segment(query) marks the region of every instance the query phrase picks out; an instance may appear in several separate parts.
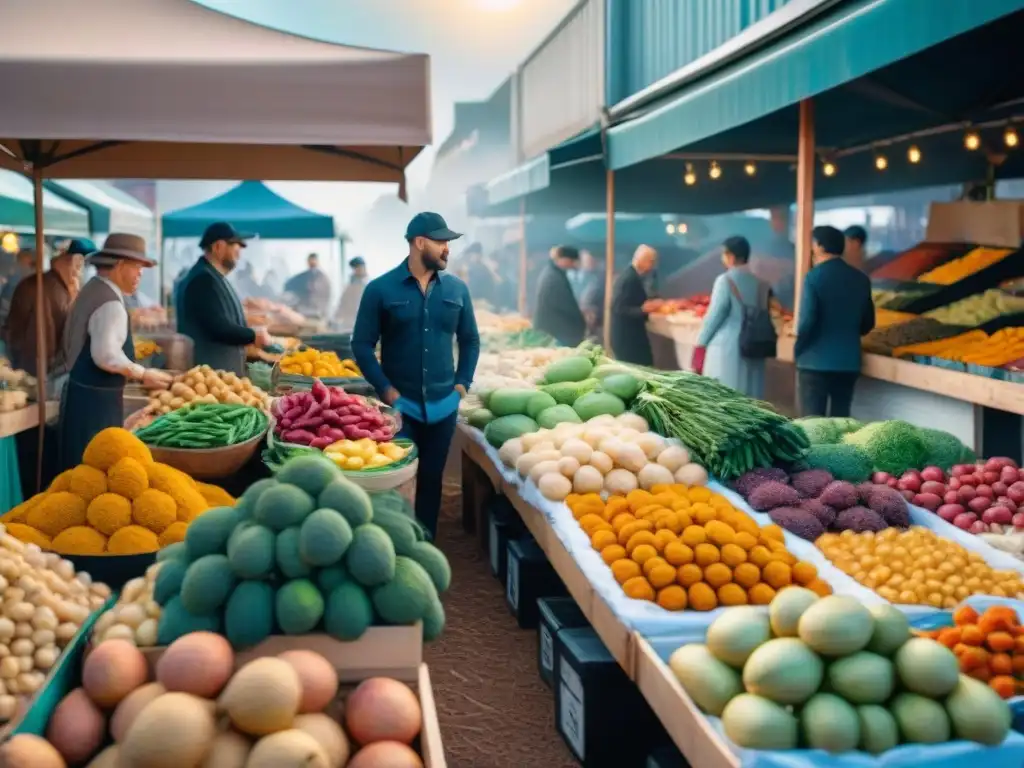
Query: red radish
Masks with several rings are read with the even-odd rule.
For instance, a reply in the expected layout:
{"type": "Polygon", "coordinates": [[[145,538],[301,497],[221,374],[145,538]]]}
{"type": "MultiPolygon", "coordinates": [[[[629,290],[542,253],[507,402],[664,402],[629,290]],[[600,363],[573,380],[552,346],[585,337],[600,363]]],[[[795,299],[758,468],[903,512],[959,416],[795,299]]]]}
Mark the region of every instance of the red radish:
{"type": "Polygon", "coordinates": [[[999,471],[991,471],[987,470],[982,473],[984,483],[990,485],[994,483],[999,481],[1000,475],[999,471]]]}
{"type": "Polygon", "coordinates": [[[952,490],[956,490],[960,488],[962,484],[960,478],[956,477],[951,477],[947,483],[947,487],[952,490]]]}
{"type": "Polygon", "coordinates": [[[1024,512],[1019,512],[1013,515],[1012,522],[1014,528],[1019,529],[1024,529],[1024,512]]]}
{"type": "Polygon", "coordinates": [[[943,470],[936,466],[929,466],[921,471],[920,475],[924,481],[928,481],[945,482],[946,476],[943,470]]]}
{"type": "Polygon", "coordinates": [[[962,475],[973,473],[975,466],[972,464],[957,464],[952,468],[951,473],[954,476],[958,477],[962,475]]]}
{"type": "Polygon", "coordinates": [[[921,487],[921,480],[919,475],[907,473],[905,474],[899,479],[898,486],[901,490],[907,490],[915,492],[919,492],[921,487]]]}
{"type": "Polygon", "coordinates": [[[1018,464],[1012,459],[1008,457],[991,457],[986,461],[984,465],[986,469],[992,468],[998,471],[1004,467],[1009,467],[1018,468],[1018,464]]]}
{"type": "Polygon", "coordinates": [[[986,497],[990,499],[994,498],[995,495],[991,486],[985,484],[981,484],[976,487],[977,495],[986,497]]]}
{"type": "Polygon", "coordinates": [[[959,515],[954,518],[953,523],[956,527],[966,530],[975,522],[978,520],[977,515],[971,512],[966,512],[959,515]]]}
{"type": "Polygon", "coordinates": [[[932,511],[937,510],[939,506],[941,506],[943,501],[941,497],[933,493],[918,493],[911,502],[916,505],[932,511]]]}
{"type": "Polygon", "coordinates": [[[981,520],[973,522],[968,529],[970,533],[974,534],[989,533],[989,526],[981,520]]]}
{"type": "Polygon", "coordinates": [[[957,491],[953,490],[949,490],[943,495],[943,499],[946,504],[959,504],[959,496],[957,491]]]}
{"type": "Polygon", "coordinates": [[[984,496],[977,496],[968,503],[968,508],[972,511],[979,514],[983,512],[991,505],[991,499],[984,496]]]}
{"type": "Polygon", "coordinates": [[[933,494],[940,497],[944,495],[946,491],[946,487],[943,483],[935,481],[926,481],[922,483],[920,490],[921,493],[933,494]]]}
{"type": "Polygon", "coordinates": [[[957,492],[957,493],[961,502],[965,504],[977,496],[977,491],[973,486],[967,485],[962,485],[957,492]]]}
{"type": "Polygon", "coordinates": [[[1000,480],[1008,484],[1015,482],[1019,475],[1020,470],[1010,467],[1004,467],[1000,472],[1000,480]]]}
{"type": "Polygon", "coordinates": [[[900,489],[902,490],[899,491],[903,497],[909,502],[913,502],[915,495],[914,491],[900,489]]]}
{"type": "Polygon", "coordinates": [[[871,481],[876,484],[887,484],[890,478],[893,477],[889,473],[881,471],[877,471],[872,474],[871,481]]]}
{"type": "Polygon", "coordinates": [[[898,479],[891,477],[885,483],[886,486],[894,489],[898,489],[898,479]]]}
{"type": "Polygon", "coordinates": [[[1004,506],[1011,510],[1015,512],[1017,510],[1018,506],[1013,500],[1006,496],[1000,496],[995,499],[994,505],[999,506],[1004,506]]]}
{"type": "Polygon", "coordinates": [[[1005,507],[999,506],[992,506],[983,513],[982,518],[985,522],[990,523],[1007,524],[1011,523],[1013,514],[1011,510],[1005,507]]]}
{"type": "Polygon", "coordinates": [[[957,516],[966,512],[965,508],[958,504],[950,503],[952,504],[946,504],[938,508],[937,515],[947,522],[952,523],[957,516]]]}
{"type": "Polygon", "coordinates": [[[1010,485],[1007,490],[1007,495],[1019,505],[1024,502],[1024,482],[1019,481],[1010,485]]]}

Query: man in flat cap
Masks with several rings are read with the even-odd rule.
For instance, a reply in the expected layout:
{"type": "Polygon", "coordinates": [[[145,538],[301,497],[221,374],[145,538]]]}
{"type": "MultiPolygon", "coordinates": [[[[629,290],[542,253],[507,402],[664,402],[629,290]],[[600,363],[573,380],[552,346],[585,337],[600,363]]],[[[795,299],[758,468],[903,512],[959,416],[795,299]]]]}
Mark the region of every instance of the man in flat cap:
{"type": "Polygon", "coordinates": [[[155,262],[147,256],[145,239],[132,234],[110,233],[101,249],[88,257],[89,263],[97,269],[97,274],[80,291],[64,329],[64,353],[70,369],[61,404],[59,432],[60,471],[79,465],[87,443],[101,430],[124,424],[123,393],[127,381],[138,381],[148,388],[169,387],[173,377],[165,371],[145,368],[135,361],[133,339],[124,299],[138,289],[143,269],[154,266],[155,262]]]}
{"type": "Polygon", "coordinates": [[[246,359],[245,346],[253,344],[263,347],[271,343],[271,337],[264,327],[251,328],[247,325],[243,307],[227,276],[239,264],[241,252],[250,236],[239,233],[228,222],[216,222],[207,227],[200,242],[203,253],[175,291],[175,312],[178,332],[190,337],[194,344],[194,363],[244,376],[246,359]]]}

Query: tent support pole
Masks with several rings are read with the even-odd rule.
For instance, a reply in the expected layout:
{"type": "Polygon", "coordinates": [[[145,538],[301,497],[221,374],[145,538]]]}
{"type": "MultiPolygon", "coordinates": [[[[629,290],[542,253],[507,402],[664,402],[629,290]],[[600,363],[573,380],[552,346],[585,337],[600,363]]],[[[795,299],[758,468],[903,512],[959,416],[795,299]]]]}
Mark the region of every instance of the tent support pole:
{"type": "Polygon", "coordinates": [[[528,262],[527,232],[526,221],[526,196],[522,196],[520,203],[520,243],[518,273],[518,313],[523,317],[527,317],[527,284],[528,262]]]}
{"type": "Polygon", "coordinates": [[[798,322],[801,296],[804,280],[811,267],[811,250],[814,213],[814,184],[816,167],[814,105],[812,100],[806,99],[799,104],[799,127],[796,200],[797,214],[795,244],[796,248],[794,317],[798,322]]]}
{"type": "Polygon", "coordinates": [[[611,350],[612,294],[615,275],[615,182],[614,171],[606,168],[606,241],[605,264],[605,282],[603,316],[603,342],[607,355],[611,350]]]}
{"type": "Polygon", "coordinates": [[[34,200],[35,235],[36,239],[35,280],[36,305],[35,320],[37,368],[37,391],[38,427],[36,466],[36,490],[40,493],[43,489],[43,464],[46,421],[47,389],[47,354],[45,336],[43,266],[45,247],[44,233],[43,170],[40,165],[34,165],[32,173],[34,200]]]}

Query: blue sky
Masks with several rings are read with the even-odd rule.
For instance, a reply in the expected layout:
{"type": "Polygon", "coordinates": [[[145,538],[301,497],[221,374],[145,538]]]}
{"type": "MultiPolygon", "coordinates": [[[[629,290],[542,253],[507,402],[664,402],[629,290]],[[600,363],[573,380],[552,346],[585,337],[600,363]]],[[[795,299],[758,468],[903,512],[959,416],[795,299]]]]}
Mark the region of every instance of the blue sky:
{"type": "MultiPolygon", "coordinates": [[[[207,7],[260,24],[325,41],[408,52],[423,52],[431,55],[433,127],[434,146],[440,144],[452,128],[453,102],[485,98],[500,84],[570,10],[577,0],[289,0],[194,0],[207,7]]],[[[279,183],[274,189],[302,205],[336,215],[341,226],[349,226],[353,217],[372,202],[387,186],[364,184],[279,183]]],[[[164,211],[183,206],[220,192],[229,185],[176,184],[169,190],[174,199],[160,200],[164,211]]],[[[411,164],[408,177],[411,186],[422,186],[428,179],[434,151],[427,149],[411,164]]]]}

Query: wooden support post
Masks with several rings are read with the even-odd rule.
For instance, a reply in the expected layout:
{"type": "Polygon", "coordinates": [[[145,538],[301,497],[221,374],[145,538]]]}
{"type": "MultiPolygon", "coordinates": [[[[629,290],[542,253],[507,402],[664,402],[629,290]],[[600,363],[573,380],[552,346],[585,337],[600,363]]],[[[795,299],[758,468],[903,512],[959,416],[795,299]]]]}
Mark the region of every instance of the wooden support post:
{"type": "Polygon", "coordinates": [[[35,283],[36,303],[35,320],[37,367],[38,440],[36,462],[36,492],[42,492],[43,485],[44,442],[46,425],[47,379],[47,354],[45,335],[45,320],[46,316],[43,279],[45,250],[44,227],[44,204],[43,171],[41,166],[33,166],[35,234],[36,238],[35,283]]]}
{"type": "Polygon", "coordinates": [[[603,317],[603,344],[607,354],[611,354],[611,321],[612,293],[615,274],[615,182],[614,171],[606,169],[606,240],[605,263],[605,283],[603,317]]]}
{"type": "Polygon", "coordinates": [[[811,267],[811,235],[814,217],[814,181],[816,169],[815,136],[813,101],[808,98],[800,102],[797,177],[797,213],[795,243],[796,252],[794,316],[798,321],[802,289],[805,277],[811,267]]]}
{"type": "Polygon", "coordinates": [[[528,256],[526,219],[526,197],[522,196],[520,207],[520,247],[518,271],[519,278],[518,293],[518,313],[523,317],[527,317],[527,290],[528,256]]]}

